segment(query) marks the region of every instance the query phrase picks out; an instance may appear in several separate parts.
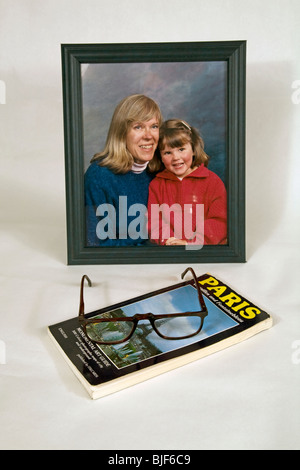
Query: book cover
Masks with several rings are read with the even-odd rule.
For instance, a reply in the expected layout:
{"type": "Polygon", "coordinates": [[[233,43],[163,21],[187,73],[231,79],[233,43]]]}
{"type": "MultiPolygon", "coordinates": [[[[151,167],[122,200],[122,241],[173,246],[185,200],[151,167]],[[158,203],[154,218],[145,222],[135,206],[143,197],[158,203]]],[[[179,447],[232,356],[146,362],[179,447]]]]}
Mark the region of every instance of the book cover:
{"type": "MultiPolygon", "coordinates": [[[[99,398],[183,365],[242,341],[270,327],[273,323],[270,315],[249,301],[218,279],[208,273],[197,278],[208,312],[200,333],[189,338],[173,340],[162,338],[154,331],[150,322],[146,320],[139,322],[133,335],[127,341],[117,344],[98,344],[89,339],[77,318],[73,318],[48,327],[49,334],[75,374],[84,386],[92,399],[99,398]]],[[[86,314],[87,319],[95,318],[132,316],[138,313],[152,312],[153,314],[191,312],[199,310],[199,299],[192,279],[106,308],[86,314]]]]}

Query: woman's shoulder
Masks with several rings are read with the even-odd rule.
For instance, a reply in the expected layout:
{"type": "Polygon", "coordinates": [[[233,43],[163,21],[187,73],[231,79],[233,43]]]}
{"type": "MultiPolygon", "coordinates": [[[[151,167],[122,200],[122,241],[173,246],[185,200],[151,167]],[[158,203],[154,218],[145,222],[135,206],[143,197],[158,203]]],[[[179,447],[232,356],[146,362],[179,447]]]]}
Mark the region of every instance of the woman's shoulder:
{"type": "Polygon", "coordinates": [[[118,182],[115,177],[112,171],[108,167],[101,166],[96,162],[92,162],[87,169],[84,176],[84,183],[86,190],[93,191],[98,191],[99,189],[110,192],[113,187],[115,187],[118,182]]]}
{"type": "Polygon", "coordinates": [[[87,169],[85,173],[85,179],[88,180],[92,179],[93,180],[103,179],[108,180],[112,180],[116,176],[108,167],[99,165],[97,162],[92,162],[87,169]]]}
{"type": "Polygon", "coordinates": [[[85,185],[97,185],[101,184],[101,187],[111,187],[116,185],[127,186],[133,185],[135,186],[149,184],[153,177],[151,174],[144,170],[141,174],[136,174],[131,171],[124,173],[116,173],[106,166],[101,166],[96,162],[92,162],[86,171],[85,176],[85,185]]]}
{"type": "Polygon", "coordinates": [[[99,165],[99,163],[97,162],[91,162],[87,169],[85,174],[87,175],[94,174],[99,174],[104,172],[109,169],[108,168],[104,166],[99,165]]]}

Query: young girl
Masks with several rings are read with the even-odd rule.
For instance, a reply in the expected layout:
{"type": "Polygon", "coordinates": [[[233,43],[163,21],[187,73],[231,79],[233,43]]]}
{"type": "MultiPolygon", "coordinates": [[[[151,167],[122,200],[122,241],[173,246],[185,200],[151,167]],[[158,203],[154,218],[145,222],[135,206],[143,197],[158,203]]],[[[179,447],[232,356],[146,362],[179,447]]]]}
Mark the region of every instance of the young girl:
{"type": "Polygon", "coordinates": [[[151,171],[160,171],[149,185],[148,213],[148,228],[150,241],[163,245],[214,245],[227,243],[227,198],[225,186],[220,178],[206,167],[209,159],[204,150],[204,143],[196,130],[185,122],[177,119],[165,121],[160,130],[160,134],[157,153],[151,162],[151,171]]]}

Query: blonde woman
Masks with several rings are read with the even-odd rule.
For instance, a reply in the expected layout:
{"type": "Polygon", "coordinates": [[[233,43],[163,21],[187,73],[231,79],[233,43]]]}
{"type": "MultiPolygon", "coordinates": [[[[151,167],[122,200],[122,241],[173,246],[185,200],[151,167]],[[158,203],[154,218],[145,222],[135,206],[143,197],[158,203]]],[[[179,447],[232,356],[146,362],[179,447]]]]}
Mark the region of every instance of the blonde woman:
{"type": "Polygon", "coordinates": [[[159,140],[159,128],[162,122],[161,112],[157,103],[145,95],[135,94],[124,98],[115,109],[110,126],[104,150],[94,156],[85,175],[86,238],[87,246],[126,246],[143,244],[147,238],[146,217],[149,184],[153,177],[147,168],[154,155],[159,140]]]}

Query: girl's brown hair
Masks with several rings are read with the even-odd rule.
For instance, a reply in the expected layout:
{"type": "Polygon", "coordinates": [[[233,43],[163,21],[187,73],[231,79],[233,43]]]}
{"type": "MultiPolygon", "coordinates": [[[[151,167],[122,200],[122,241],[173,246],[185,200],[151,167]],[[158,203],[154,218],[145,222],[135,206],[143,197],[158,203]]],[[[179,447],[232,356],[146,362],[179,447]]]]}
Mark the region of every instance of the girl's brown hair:
{"type": "Polygon", "coordinates": [[[156,172],[165,168],[161,158],[160,152],[167,145],[173,148],[183,147],[185,143],[190,143],[192,147],[194,155],[193,164],[194,168],[200,166],[201,164],[208,165],[209,157],[204,150],[204,142],[196,130],[183,120],[175,119],[170,119],[163,123],[160,129],[158,148],[153,159],[150,161],[148,166],[151,171],[156,172]]]}
{"type": "Polygon", "coordinates": [[[124,98],[117,106],[114,112],[109,129],[105,147],[102,152],[95,154],[90,162],[98,162],[100,166],[106,166],[116,173],[125,173],[131,170],[134,161],[133,157],[126,147],[126,140],[128,129],[132,122],[139,121],[149,121],[150,119],[157,118],[159,127],[162,122],[162,117],[160,109],[157,103],[147,96],[140,94],[135,94],[124,98]]]}

